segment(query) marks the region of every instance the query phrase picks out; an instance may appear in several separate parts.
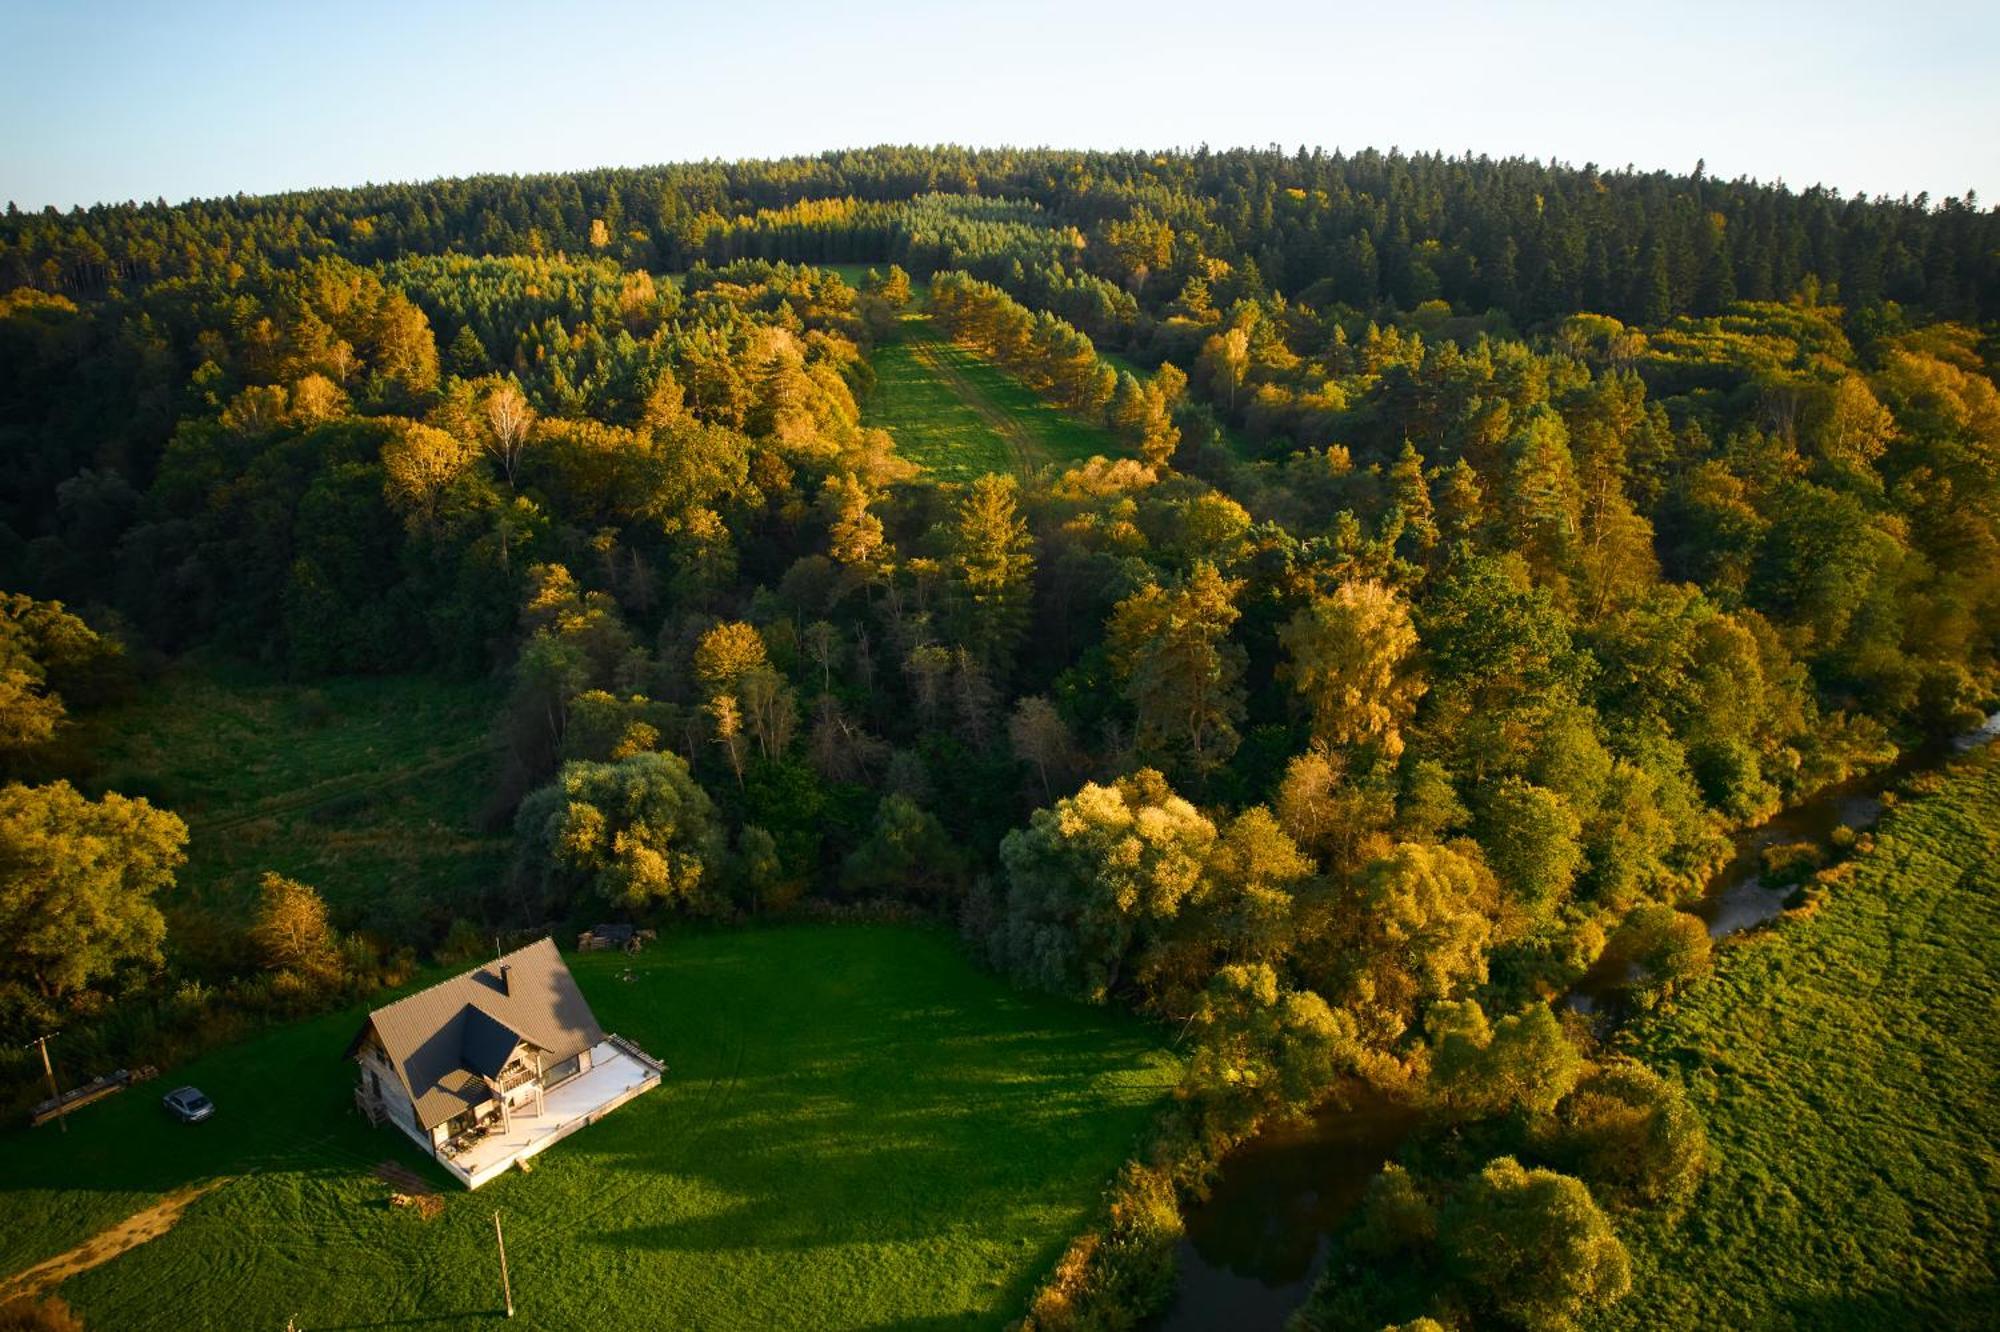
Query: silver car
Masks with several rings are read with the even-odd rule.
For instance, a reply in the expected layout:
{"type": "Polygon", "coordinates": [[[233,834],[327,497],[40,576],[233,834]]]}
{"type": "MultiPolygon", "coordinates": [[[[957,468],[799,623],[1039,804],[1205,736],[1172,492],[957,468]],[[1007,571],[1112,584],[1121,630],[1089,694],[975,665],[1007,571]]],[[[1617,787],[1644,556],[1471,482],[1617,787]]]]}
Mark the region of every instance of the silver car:
{"type": "Polygon", "coordinates": [[[162,1104],[167,1111],[185,1123],[193,1124],[207,1119],[215,1113],[215,1107],[212,1101],[198,1089],[192,1086],[184,1086],[168,1093],[162,1099],[162,1104]]]}

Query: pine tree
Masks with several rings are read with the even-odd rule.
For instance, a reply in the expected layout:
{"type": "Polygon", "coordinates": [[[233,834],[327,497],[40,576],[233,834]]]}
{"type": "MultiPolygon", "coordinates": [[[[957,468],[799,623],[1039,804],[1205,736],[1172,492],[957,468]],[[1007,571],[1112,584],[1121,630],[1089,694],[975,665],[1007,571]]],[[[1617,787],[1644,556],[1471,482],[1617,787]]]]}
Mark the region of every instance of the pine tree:
{"type": "Polygon", "coordinates": [[[990,473],[975,481],[961,502],[950,532],[953,636],[997,675],[1004,678],[1015,650],[1026,632],[1032,607],[1034,541],[1016,504],[1017,483],[1010,477],[990,473]]]}

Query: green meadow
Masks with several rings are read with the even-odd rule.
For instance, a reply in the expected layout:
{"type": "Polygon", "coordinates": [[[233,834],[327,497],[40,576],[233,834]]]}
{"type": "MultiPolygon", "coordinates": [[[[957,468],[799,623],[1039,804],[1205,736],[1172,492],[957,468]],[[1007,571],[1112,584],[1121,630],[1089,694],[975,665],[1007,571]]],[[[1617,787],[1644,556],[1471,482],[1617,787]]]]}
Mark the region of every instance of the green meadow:
{"type": "Polygon", "coordinates": [[[863,406],[863,423],[888,429],[903,456],[920,465],[929,479],[959,482],[992,472],[1020,473],[1048,464],[1069,465],[1096,456],[1118,457],[1128,452],[1107,430],[1069,415],[1042,400],[1030,388],[984,358],[939,336],[926,316],[914,314],[904,316],[897,336],[876,348],[872,362],[878,382],[863,406]]]}
{"type": "Polygon", "coordinates": [[[964,960],[949,934],[903,927],[823,925],[670,936],[638,957],[594,953],[571,961],[604,1026],[636,1040],[669,1066],[662,1085],[474,1194],[458,1188],[394,1129],[370,1129],[351,1106],[352,1067],[339,1056],[362,1014],[354,1010],[272,1031],[173,1071],[166,1084],[197,1083],[218,1102],[218,1116],[197,1127],[168,1121],[149,1086],[78,1113],[66,1138],[50,1128],[0,1136],[0,1273],[11,1273],[70,1248],[165,1193],[211,1178],[227,1180],[193,1204],[173,1231],[66,1282],[58,1291],[93,1328],[245,1328],[444,1327],[500,1315],[492,1214],[503,1216],[519,1327],[537,1328],[998,1327],[1014,1317],[1140,1137],[1178,1072],[1151,1027],[1117,1014],[1017,992],[964,960]],[[436,1221],[391,1206],[371,1167],[388,1159],[435,1179],[447,1202],[436,1221]]]}
{"type": "Polygon", "coordinates": [[[416,677],[334,679],[309,687],[269,679],[241,668],[181,665],[145,687],[134,702],[86,715],[77,746],[92,757],[89,786],[143,796],[179,814],[190,825],[189,860],[166,904],[177,927],[243,922],[262,871],[274,870],[315,886],[344,928],[373,928],[390,938],[422,937],[424,925],[439,926],[499,880],[511,851],[511,839],[478,832],[480,810],[492,787],[492,722],[500,700],[491,686],[416,677]]]}
{"type": "Polygon", "coordinates": [[[1634,1291],[1600,1325],[1619,1328],[1968,1328],[2000,1326],[1994,1255],[2000,1230],[2000,1095],[2000,755],[1989,753],[1958,770],[1941,793],[1899,807],[1822,911],[1722,950],[1715,976],[1636,1031],[1638,1054],[1687,1086],[1707,1125],[1714,1152],[1712,1175],[1678,1229],[1649,1216],[1633,1222],[1634,1291]]]}

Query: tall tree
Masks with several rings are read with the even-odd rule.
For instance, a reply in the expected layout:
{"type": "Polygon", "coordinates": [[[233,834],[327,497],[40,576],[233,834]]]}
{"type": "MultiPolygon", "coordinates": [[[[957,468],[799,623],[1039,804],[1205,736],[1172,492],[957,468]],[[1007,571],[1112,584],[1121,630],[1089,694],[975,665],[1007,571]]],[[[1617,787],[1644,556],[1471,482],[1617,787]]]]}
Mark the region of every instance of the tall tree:
{"type": "Polygon", "coordinates": [[[1117,604],[1106,626],[1107,647],[1125,693],[1137,713],[1137,741],[1141,750],[1171,760],[1185,760],[1196,774],[1208,772],[1229,758],[1240,740],[1235,726],[1244,716],[1243,680],[1244,651],[1227,639],[1240,614],[1234,603],[1242,584],[1224,579],[1214,565],[1199,560],[1186,578],[1171,587],[1152,584],[1117,604]]]}
{"type": "Polygon", "coordinates": [[[1403,751],[1402,731],[1426,686],[1410,667],[1418,639],[1407,605],[1392,589],[1373,581],[1350,581],[1301,608],[1278,633],[1290,660],[1279,669],[1310,707],[1313,739],[1328,746],[1373,745],[1392,760],[1403,751]]]}
{"type": "Polygon", "coordinates": [[[0,978],[30,987],[43,999],[61,999],[131,964],[159,965],[166,925],[154,897],[172,884],[175,870],[183,863],[188,830],[180,818],[143,800],[110,793],[93,802],[64,781],[42,786],[11,784],[0,788],[0,934],[9,944],[0,955],[0,978]]]}
{"type": "Polygon", "coordinates": [[[997,673],[1003,676],[1026,629],[1032,607],[1034,542],[1016,503],[1017,484],[1012,477],[990,474],[976,480],[962,499],[949,533],[953,595],[952,622],[954,637],[997,673]]]}

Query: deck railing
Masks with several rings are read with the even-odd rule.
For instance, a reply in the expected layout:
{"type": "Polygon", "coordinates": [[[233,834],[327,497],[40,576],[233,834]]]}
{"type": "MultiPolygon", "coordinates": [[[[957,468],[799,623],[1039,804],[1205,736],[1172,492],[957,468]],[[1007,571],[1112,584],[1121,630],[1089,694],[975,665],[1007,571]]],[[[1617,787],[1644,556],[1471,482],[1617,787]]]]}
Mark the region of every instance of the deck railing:
{"type": "Polygon", "coordinates": [[[612,1032],[604,1038],[612,1046],[644,1066],[659,1074],[665,1074],[665,1065],[661,1061],[648,1054],[633,1042],[612,1032]]]}

